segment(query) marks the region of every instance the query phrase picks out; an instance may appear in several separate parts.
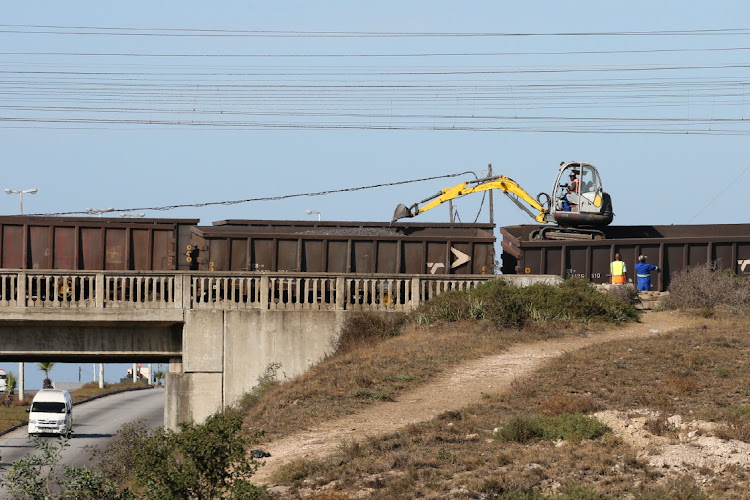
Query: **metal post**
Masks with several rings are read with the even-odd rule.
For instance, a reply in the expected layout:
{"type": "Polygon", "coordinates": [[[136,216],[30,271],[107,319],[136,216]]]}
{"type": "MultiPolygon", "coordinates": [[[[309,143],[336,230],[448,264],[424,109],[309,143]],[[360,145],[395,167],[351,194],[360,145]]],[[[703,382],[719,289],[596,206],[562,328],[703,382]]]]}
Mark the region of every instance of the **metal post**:
{"type": "Polygon", "coordinates": [[[19,362],[19,371],[18,384],[19,390],[18,397],[19,401],[24,399],[24,362],[19,362]]]}
{"type": "Polygon", "coordinates": [[[98,381],[97,380],[96,363],[92,363],[93,383],[94,382],[98,381]]]}
{"type": "MultiPolygon", "coordinates": [[[[493,190],[489,189],[489,212],[490,216],[489,220],[490,224],[494,224],[494,209],[493,190]]],[[[493,177],[492,166],[490,163],[488,166],[488,177],[493,177]]]]}
{"type": "Polygon", "coordinates": [[[99,388],[104,388],[104,368],[103,363],[99,363],[99,388]]]}
{"type": "Polygon", "coordinates": [[[137,379],[137,370],[136,363],[133,363],[132,368],[132,379],[133,383],[136,383],[137,379]]]}
{"type": "Polygon", "coordinates": [[[150,362],[148,365],[149,376],[148,377],[148,384],[153,386],[154,382],[152,365],[150,362]]]}

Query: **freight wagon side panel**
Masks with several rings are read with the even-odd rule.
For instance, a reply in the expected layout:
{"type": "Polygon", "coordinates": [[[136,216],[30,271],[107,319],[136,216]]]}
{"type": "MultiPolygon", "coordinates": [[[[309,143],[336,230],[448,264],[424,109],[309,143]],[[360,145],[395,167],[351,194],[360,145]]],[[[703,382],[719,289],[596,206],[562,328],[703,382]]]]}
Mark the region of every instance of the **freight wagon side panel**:
{"type": "Polygon", "coordinates": [[[495,258],[494,245],[480,242],[469,245],[472,249],[472,260],[469,265],[469,269],[466,270],[467,273],[476,274],[494,274],[495,258]]]}
{"type": "Polygon", "coordinates": [[[277,239],[277,270],[280,272],[298,272],[298,261],[297,257],[298,241],[297,239],[290,240],[288,239],[277,239]]]}
{"type": "Polygon", "coordinates": [[[348,245],[348,241],[336,240],[329,240],[327,251],[328,255],[327,264],[327,271],[333,273],[346,273],[348,261],[347,259],[348,245]]]}
{"type": "Polygon", "coordinates": [[[594,283],[601,284],[610,282],[610,266],[612,250],[610,246],[598,246],[591,249],[591,261],[590,280],[594,283]]]}
{"type": "Polygon", "coordinates": [[[204,269],[211,271],[227,271],[227,262],[228,258],[227,251],[227,239],[215,239],[207,242],[208,251],[207,256],[207,260],[204,264],[204,269]]]}
{"type": "Polygon", "coordinates": [[[590,267],[588,261],[588,248],[584,247],[565,247],[566,251],[566,261],[565,278],[588,279],[590,274],[590,267]]]}
{"type": "MultiPolygon", "coordinates": [[[[735,259],[734,253],[735,249],[735,245],[732,243],[726,242],[728,243],[717,243],[712,246],[712,261],[716,263],[716,266],[720,269],[735,269],[734,263],[735,259]]],[[[744,271],[740,265],[737,271],[740,274],[750,274],[750,265],[744,271]]]]}
{"type": "Polygon", "coordinates": [[[80,251],[79,268],[86,270],[100,270],[104,268],[104,245],[103,238],[104,230],[98,227],[94,228],[82,227],[80,230],[80,251]]]}
{"type": "Polygon", "coordinates": [[[402,245],[402,255],[401,259],[403,272],[407,274],[424,274],[426,269],[424,253],[425,250],[422,242],[404,242],[402,245]]]}
{"type": "Polygon", "coordinates": [[[374,245],[372,241],[366,241],[352,240],[351,244],[352,251],[351,268],[349,272],[354,273],[372,273],[375,271],[374,266],[375,266],[374,245]]]}
{"type": "Polygon", "coordinates": [[[686,257],[686,249],[685,245],[679,244],[666,244],[664,247],[665,261],[663,265],[662,276],[664,287],[668,287],[673,276],[677,273],[684,270],[687,264],[686,257]]]}
{"type": "Polygon", "coordinates": [[[239,270],[244,271],[249,270],[248,255],[248,242],[246,238],[234,238],[230,240],[230,257],[229,270],[239,270]]]}
{"type": "Polygon", "coordinates": [[[324,240],[311,240],[307,239],[302,241],[302,254],[301,256],[302,272],[325,272],[324,265],[325,260],[324,256],[325,244],[324,240]]]}
{"type": "Polygon", "coordinates": [[[273,240],[269,239],[254,239],[252,240],[251,265],[253,271],[266,271],[268,272],[275,271],[274,264],[275,264],[273,240]]]}
{"type": "Polygon", "coordinates": [[[153,245],[152,254],[152,265],[154,270],[176,270],[175,253],[175,245],[176,241],[172,230],[160,230],[154,229],[152,232],[153,245]]]}
{"type": "Polygon", "coordinates": [[[703,265],[709,262],[708,243],[691,243],[687,244],[688,258],[688,266],[694,266],[703,265]]]}
{"type": "Polygon", "coordinates": [[[3,230],[2,239],[2,267],[8,269],[22,269],[27,267],[24,257],[24,247],[19,242],[23,243],[24,235],[24,227],[15,225],[4,225],[2,229],[3,230]]]}
{"type": "MultiPolygon", "coordinates": [[[[460,243],[452,242],[450,246],[449,262],[450,264],[446,272],[453,274],[471,274],[473,271],[474,258],[472,245],[468,243],[460,243]],[[453,268],[458,258],[450,249],[454,249],[457,251],[469,256],[470,260],[453,268]]],[[[478,272],[481,273],[481,265],[478,272]]]]}
{"type": "MultiPolygon", "coordinates": [[[[148,230],[134,229],[130,232],[129,256],[134,270],[148,270],[151,268],[150,263],[150,256],[151,244],[148,230]]],[[[128,262],[128,268],[130,268],[130,262],[128,262]]],[[[157,265],[156,260],[153,265],[157,265]]],[[[156,248],[154,245],[154,251],[156,248]]]]}
{"type": "Polygon", "coordinates": [[[51,255],[50,227],[28,226],[28,246],[27,254],[30,260],[30,264],[27,268],[34,269],[50,269],[52,264],[51,255]]]}
{"type": "Polygon", "coordinates": [[[398,242],[394,241],[377,241],[377,259],[376,272],[383,274],[394,274],[398,273],[398,242]]]}
{"type": "Polygon", "coordinates": [[[440,275],[449,273],[450,260],[446,252],[450,253],[448,246],[442,242],[426,242],[426,259],[427,273],[440,275]]]}
{"type": "Polygon", "coordinates": [[[127,230],[118,228],[106,228],[105,245],[105,270],[127,270],[127,230]]]}
{"type": "Polygon", "coordinates": [[[53,269],[64,269],[71,270],[76,269],[76,227],[53,227],[54,235],[53,260],[53,269]]]}

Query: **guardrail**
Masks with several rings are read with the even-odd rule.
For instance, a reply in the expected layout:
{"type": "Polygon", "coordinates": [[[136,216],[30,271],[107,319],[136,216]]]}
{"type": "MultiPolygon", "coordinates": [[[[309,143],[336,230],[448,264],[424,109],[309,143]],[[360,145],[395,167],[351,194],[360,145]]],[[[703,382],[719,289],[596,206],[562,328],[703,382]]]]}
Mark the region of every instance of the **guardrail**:
{"type": "Polygon", "coordinates": [[[138,272],[91,272],[4,270],[0,274],[0,307],[86,309],[91,308],[166,309],[237,309],[407,311],[448,290],[467,290],[494,277],[490,275],[317,275],[302,273],[138,272]]]}

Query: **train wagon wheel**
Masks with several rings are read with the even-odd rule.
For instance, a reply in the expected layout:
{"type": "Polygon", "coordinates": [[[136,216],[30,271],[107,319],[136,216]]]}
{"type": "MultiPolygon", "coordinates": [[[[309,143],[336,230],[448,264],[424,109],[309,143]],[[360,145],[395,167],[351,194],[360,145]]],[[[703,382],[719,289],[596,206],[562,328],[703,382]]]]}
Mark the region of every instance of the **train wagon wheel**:
{"type": "Polygon", "coordinates": [[[72,297],[74,290],[73,284],[71,279],[63,279],[61,283],[58,288],[58,298],[63,299],[69,299],[72,297]]]}

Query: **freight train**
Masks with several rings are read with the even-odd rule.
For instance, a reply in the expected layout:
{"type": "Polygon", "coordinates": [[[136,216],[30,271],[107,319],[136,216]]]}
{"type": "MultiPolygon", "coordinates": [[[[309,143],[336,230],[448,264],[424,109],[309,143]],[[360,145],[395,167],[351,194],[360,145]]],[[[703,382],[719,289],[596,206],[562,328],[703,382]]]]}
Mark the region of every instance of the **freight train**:
{"type": "Polygon", "coordinates": [[[174,270],[400,274],[492,274],[495,266],[493,224],[449,224],[307,221],[227,220],[200,227],[198,219],[133,219],[86,217],[71,218],[26,216],[0,216],[0,269],[107,271],[165,271],[174,270]]]}
{"type": "Polygon", "coordinates": [[[534,240],[533,235],[542,225],[502,226],[502,267],[498,268],[495,252],[494,224],[398,223],[324,221],[225,220],[202,227],[197,219],[136,219],[81,217],[0,216],[0,269],[12,269],[102,271],[166,271],[297,272],[351,274],[457,275],[496,274],[548,274],[586,279],[594,283],[609,282],[609,263],[618,251],[631,269],[640,254],[663,270],[652,278],[654,291],[666,291],[673,274],[688,267],[707,263],[742,275],[750,275],[750,224],[643,226],[610,226],[605,229],[605,238],[590,240],[534,240]]]}

